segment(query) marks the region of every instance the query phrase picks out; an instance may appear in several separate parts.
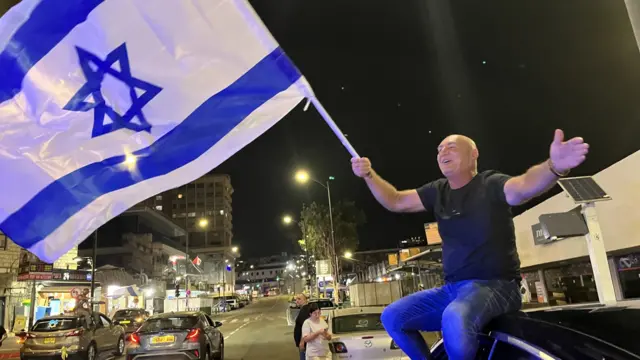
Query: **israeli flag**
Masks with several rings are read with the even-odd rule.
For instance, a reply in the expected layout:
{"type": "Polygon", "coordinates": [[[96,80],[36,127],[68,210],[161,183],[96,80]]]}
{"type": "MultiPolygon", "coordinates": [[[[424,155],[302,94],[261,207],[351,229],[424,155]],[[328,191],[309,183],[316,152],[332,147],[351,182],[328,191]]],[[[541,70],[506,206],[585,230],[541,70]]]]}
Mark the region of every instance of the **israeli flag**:
{"type": "Polygon", "coordinates": [[[24,0],[0,19],[0,210],[0,229],[15,242],[47,262],[53,262],[103,224],[132,206],[161,192],[194,180],[210,171],[279,121],[308,94],[309,86],[245,0],[24,0]]]}

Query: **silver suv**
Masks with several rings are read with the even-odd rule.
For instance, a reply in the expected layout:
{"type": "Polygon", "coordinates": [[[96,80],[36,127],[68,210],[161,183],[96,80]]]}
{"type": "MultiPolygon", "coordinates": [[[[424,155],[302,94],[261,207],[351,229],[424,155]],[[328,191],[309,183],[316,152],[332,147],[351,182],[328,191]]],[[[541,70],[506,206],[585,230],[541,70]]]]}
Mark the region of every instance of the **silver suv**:
{"type": "Polygon", "coordinates": [[[113,324],[104,314],[94,312],[91,316],[69,315],[50,316],[38,320],[26,335],[24,343],[20,351],[20,360],[33,359],[73,356],[88,360],[95,360],[98,353],[105,351],[114,351],[116,355],[123,355],[125,350],[125,331],[121,326],[113,324]]]}

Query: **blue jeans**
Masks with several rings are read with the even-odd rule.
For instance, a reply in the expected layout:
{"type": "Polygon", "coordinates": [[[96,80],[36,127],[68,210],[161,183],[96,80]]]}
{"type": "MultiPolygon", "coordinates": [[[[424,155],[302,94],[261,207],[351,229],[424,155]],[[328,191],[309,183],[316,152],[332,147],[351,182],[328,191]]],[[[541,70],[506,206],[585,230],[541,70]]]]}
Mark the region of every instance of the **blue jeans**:
{"type": "Polygon", "coordinates": [[[441,287],[421,291],[402,298],[388,306],[383,312],[381,318],[383,325],[398,346],[413,360],[428,359],[429,348],[418,331],[437,331],[442,330],[445,348],[450,360],[461,360],[474,359],[477,352],[478,344],[477,334],[494,318],[503,314],[520,310],[522,305],[519,281],[489,280],[468,280],[447,284],[441,287]]]}
{"type": "Polygon", "coordinates": [[[306,352],[304,351],[300,351],[300,360],[306,360],[306,352]]]}

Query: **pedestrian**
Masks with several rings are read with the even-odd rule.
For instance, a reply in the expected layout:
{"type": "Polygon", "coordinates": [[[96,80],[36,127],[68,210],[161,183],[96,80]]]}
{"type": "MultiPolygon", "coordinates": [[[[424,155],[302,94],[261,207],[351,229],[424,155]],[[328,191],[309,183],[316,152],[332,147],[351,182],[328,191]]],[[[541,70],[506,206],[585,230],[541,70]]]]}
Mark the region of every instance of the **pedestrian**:
{"type": "Polygon", "coordinates": [[[300,354],[300,360],[306,360],[305,344],[301,342],[302,338],[302,330],[303,324],[310,316],[309,306],[307,296],[303,293],[297,295],[295,300],[296,304],[300,309],[295,321],[294,334],[294,339],[296,347],[299,348],[300,354]]]}
{"type": "Polygon", "coordinates": [[[452,360],[474,359],[478,348],[477,335],[491,319],[506,313],[518,311],[522,305],[520,289],[520,264],[515,241],[515,232],[511,207],[522,204],[542,194],[554,186],[559,178],[566,175],[585,160],[589,146],[579,136],[564,142],[564,132],[556,130],[550,149],[550,159],[528,169],[525,174],[513,177],[491,170],[478,173],[477,162],[480,153],[474,141],[463,135],[449,135],[437,147],[437,161],[444,178],[430,182],[418,189],[399,191],[375,173],[368,158],[355,158],[351,159],[353,172],[364,180],[378,202],[390,211],[401,213],[431,211],[435,216],[442,241],[442,260],[445,282],[443,287],[424,290],[402,298],[387,307],[381,317],[384,327],[399,347],[412,359],[426,359],[430,350],[418,331],[442,331],[448,358],[452,360]]]}
{"type": "Polygon", "coordinates": [[[0,347],[2,346],[3,342],[7,339],[8,335],[6,329],[3,327],[5,326],[0,325],[0,347]]]}
{"type": "Polygon", "coordinates": [[[317,303],[313,303],[309,305],[310,317],[304,321],[302,328],[302,343],[306,344],[306,360],[331,360],[332,356],[328,342],[332,337],[328,330],[328,325],[321,317],[321,311],[317,303]]]}

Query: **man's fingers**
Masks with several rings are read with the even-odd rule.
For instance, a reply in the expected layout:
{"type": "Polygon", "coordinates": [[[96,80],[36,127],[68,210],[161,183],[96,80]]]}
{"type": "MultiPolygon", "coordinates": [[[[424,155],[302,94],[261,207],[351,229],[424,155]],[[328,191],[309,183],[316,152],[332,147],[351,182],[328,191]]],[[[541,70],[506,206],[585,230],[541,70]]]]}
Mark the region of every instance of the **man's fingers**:
{"type": "Polygon", "coordinates": [[[584,139],[581,137],[575,137],[566,142],[573,145],[581,144],[584,143],[584,139]]]}
{"type": "Polygon", "coordinates": [[[564,139],[564,132],[560,129],[556,129],[554,134],[554,138],[553,142],[556,143],[561,143],[564,139]]]}

